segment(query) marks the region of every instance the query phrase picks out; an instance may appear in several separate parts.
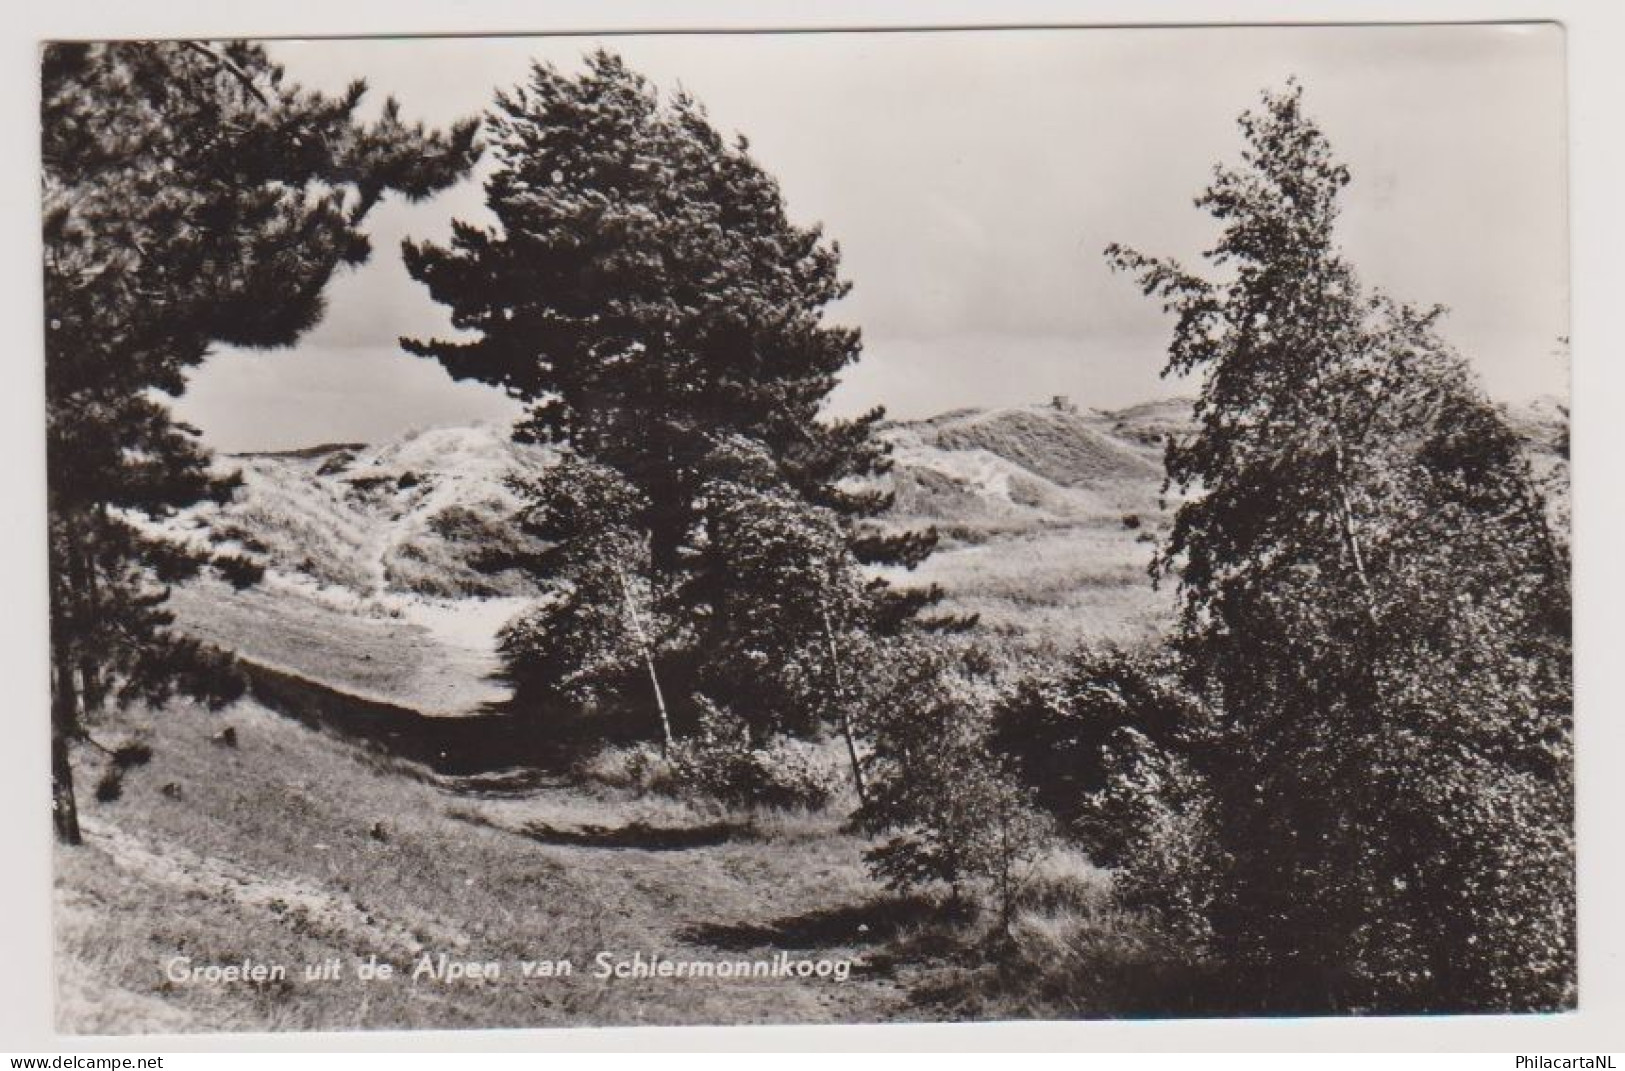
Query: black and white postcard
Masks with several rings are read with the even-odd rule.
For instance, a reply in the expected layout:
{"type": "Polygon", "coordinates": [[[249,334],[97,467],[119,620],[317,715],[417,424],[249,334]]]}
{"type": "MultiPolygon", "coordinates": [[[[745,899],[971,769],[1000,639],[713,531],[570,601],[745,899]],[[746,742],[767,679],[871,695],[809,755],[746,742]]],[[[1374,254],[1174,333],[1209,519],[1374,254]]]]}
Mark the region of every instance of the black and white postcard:
{"type": "Polygon", "coordinates": [[[39,50],[50,657],[50,740],[56,1029],[74,1035],[1571,1012],[1578,1005],[1569,482],[1569,302],[1565,34],[1554,22],[408,37],[48,41],[39,50]]]}

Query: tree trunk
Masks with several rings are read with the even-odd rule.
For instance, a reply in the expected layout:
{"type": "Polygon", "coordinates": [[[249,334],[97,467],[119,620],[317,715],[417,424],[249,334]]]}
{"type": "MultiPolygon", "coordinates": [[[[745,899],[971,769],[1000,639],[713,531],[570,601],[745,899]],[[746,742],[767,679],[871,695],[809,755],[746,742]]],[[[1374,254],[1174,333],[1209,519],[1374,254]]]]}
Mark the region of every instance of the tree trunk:
{"type": "Polygon", "coordinates": [[[1340,525],[1343,537],[1351,555],[1352,561],[1362,592],[1367,618],[1374,627],[1378,622],[1377,608],[1375,594],[1366,570],[1364,557],[1354,524],[1352,505],[1348,492],[1348,482],[1341,442],[1334,439],[1333,443],[1340,525]]]}
{"type": "Polygon", "coordinates": [[[53,667],[52,712],[52,780],[53,822],[57,838],[62,844],[75,845],[82,843],[78,818],[69,744],[77,726],[76,699],[72,682],[72,669],[60,662],[53,667]]]}
{"type": "MultiPolygon", "coordinates": [[[[83,645],[80,653],[78,670],[80,679],[78,693],[83,710],[87,712],[99,710],[105,698],[105,690],[100,670],[95,660],[89,653],[89,645],[83,645]]],[[[87,548],[80,559],[80,571],[75,583],[76,588],[82,583],[84,591],[84,616],[87,621],[96,621],[99,613],[99,595],[94,560],[87,548]]]]}
{"type": "Polygon", "coordinates": [[[58,841],[67,845],[78,845],[83,842],[79,825],[71,764],[68,751],[68,742],[60,734],[53,731],[52,740],[52,761],[53,823],[58,841]]]}
{"type": "Polygon", "coordinates": [[[861,806],[867,806],[867,795],[851,722],[850,711],[846,698],[840,659],[827,608],[821,608],[822,619],[830,656],[836,694],[836,703],[839,722],[848,752],[856,792],[861,806]]]}
{"type": "Polygon", "coordinates": [[[662,753],[668,756],[675,742],[661,688],[652,656],[645,646],[644,653],[644,660],[649,675],[663,733],[662,753]]]}
{"type": "Polygon", "coordinates": [[[72,611],[71,578],[67,573],[67,565],[74,559],[54,555],[51,563],[51,617],[49,623],[51,662],[52,807],[54,828],[59,842],[78,846],[82,841],[78,818],[70,750],[71,741],[78,735],[80,697],[74,685],[75,670],[68,640],[69,632],[74,626],[72,611]]]}
{"type": "Polygon", "coordinates": [[[668,756],[675,742],[653,657],[652,642],[638,614],[624,571],[616,570],[616,574],[629,620],[637,637],[645,665],[649,675],[663,735],[662,753],[668,756]]]}

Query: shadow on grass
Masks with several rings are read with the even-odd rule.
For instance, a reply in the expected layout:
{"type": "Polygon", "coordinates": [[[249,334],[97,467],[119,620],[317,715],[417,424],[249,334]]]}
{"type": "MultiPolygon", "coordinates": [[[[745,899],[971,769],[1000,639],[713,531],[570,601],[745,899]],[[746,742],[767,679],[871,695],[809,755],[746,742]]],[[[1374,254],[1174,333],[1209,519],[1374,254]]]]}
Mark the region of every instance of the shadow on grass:
{"type": "Polygon", "coordinates": [[[519,795],[548,778],[563,776],[579,755],[580,742],[561,737],[551,725],[502,704],[487,704],[466,716],[432,716],[406,706],[356,694],[292,673],[239,657],[238,664],[255,699],[268,708],[318,730],[328,731],[362,744],[378,754],[419,764],[443,781],[443,787],[476,795],[519,795]]]}
{"type": "Polygon", "coordinates": [[[452,810],[450,816],[463,822],[512,834],[540,844],[612,850],[671,851],[707,847],[752,837],[755,831],[748,823],[723,821],[694,826],[658,826],[639,821],[616,827],[587,825],[571,828],[561,828],[542,823],[530,823],[517,827],[498,824],[480,815],[452,810]]]}
{"type": "Polygon", "coordinates": [[[906,933],[913,935],[954,927],[970,918],[970,910],[964,906],[920,896],[886,896],[860,903],[783,918],[766,924],[697,924],[679,932],[683,940],[732,952],[742,952],[765,947],[777,949],[813,950],[837,947],[874,946],[893,941],[906,933]]]}

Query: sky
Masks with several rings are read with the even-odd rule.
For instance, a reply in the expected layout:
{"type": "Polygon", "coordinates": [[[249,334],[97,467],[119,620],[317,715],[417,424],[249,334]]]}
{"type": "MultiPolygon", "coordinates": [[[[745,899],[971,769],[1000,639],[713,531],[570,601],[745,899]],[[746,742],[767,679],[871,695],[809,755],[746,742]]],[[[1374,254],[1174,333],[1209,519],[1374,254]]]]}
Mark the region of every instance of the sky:
{"type": "MultiPolygon", "coordinates": [[[[1110,273],[1101,251],[1113,241],[1196,265],[1217,236],[1216,224],[1192,205],[1218,164],[1239,158],[1238,115],[1294,75],[1304,84],[1306,107],[1351,171],[1339,239],[1366,281],[1405,301],[1450,308],[1441,330],[1475,365],[1491,395],[1509,403],[1568,392],[1558,341],[1568,330],[1563,31],[1549,23],[1515,26],[1178,28],[280,41],[269,47],[294,82],[331,91],[364,77],[373,110],[390,94],[408,117],[440,125],[484,111],[497,90],[522,83],[533,59],[575,71],[585,51],[607,46],[666,91],[681,85],[704,102],[718,129],[748,135],[757,161],[779,180],[792,220],[821,224],[839,245],[852,294],[828,310],[829,321],[861,327],[865,352],[831,397],[827,411],[844,416],[880,404],[902,419],[959,407],[1021,404],[1064,394],[1083,406],[1117,407],[1194,388],[1159,377],[1172,322],[1125,277],[1110,273]]],[[[414,428],[511,418],[517,404],[480,385],[452,382],[435,362],[403,353],[396,338],[448,333],[448,316],[406,273],[398,253],[401,238],[445,240],[455,219],[489,223],[481,186],[490,161],[459,185],[417,206],[388,200],[369,217],[373,260],[333,280],[326,318],[291,350],[248,354],[221,347],[195,374],[175,409],[220,450],[276,449],[331,441],[376,441],[414,428]]]]}

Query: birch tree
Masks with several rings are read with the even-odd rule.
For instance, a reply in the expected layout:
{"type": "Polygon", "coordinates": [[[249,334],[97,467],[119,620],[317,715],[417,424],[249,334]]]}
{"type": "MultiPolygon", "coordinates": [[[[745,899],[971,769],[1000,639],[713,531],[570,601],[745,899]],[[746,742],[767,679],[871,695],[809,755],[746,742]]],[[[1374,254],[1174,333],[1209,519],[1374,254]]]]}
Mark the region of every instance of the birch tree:
{"type": "Polygon", "coordinates": [[[534,606],[505,626],[499,637],[500,650],[520,703],[544,716],[562,717],[576,708],[612,713],[639,706],[650,713],[642,723],[657,731],[666,750],[676,741],[660,665],[680,640],[677,623],[669,612],[670,592],[653,569],[647,531],[641,527],[643,496],[613,470],[570,456],[538,478],[515,482],[526,504],[517,517],[521,530],[542,548],[516,562],[534,577],[541,595],[534,606]]]}
{"type": "Polygon", "coordinates": [[[1574,960],[1568,565],[1516,434],[1438,330],[1443,309],[1411,307],[1365,287],[1336,242],[1337,206],[1351,175],[1305,110],[1295,83],[1241,118],[1242,164],[1221,167],[1197,204],[1221,225],[1208,276],[1114,245],[1107,256],[1175,316],[1166,372],[1201,375],[1195,433],[1167,448],[1167,479],[1188,492],[1156,568],[1179,582],[1183,607],[1179,645],[1197,692],[1218,711],[1217,725],[1191,757],[1210,792],[1218,889],[1208,910],[1216,948],[1261,979],[1275,1007],[1433,1011],[1559,1007],[1573,1000],[1574,960]]]}

